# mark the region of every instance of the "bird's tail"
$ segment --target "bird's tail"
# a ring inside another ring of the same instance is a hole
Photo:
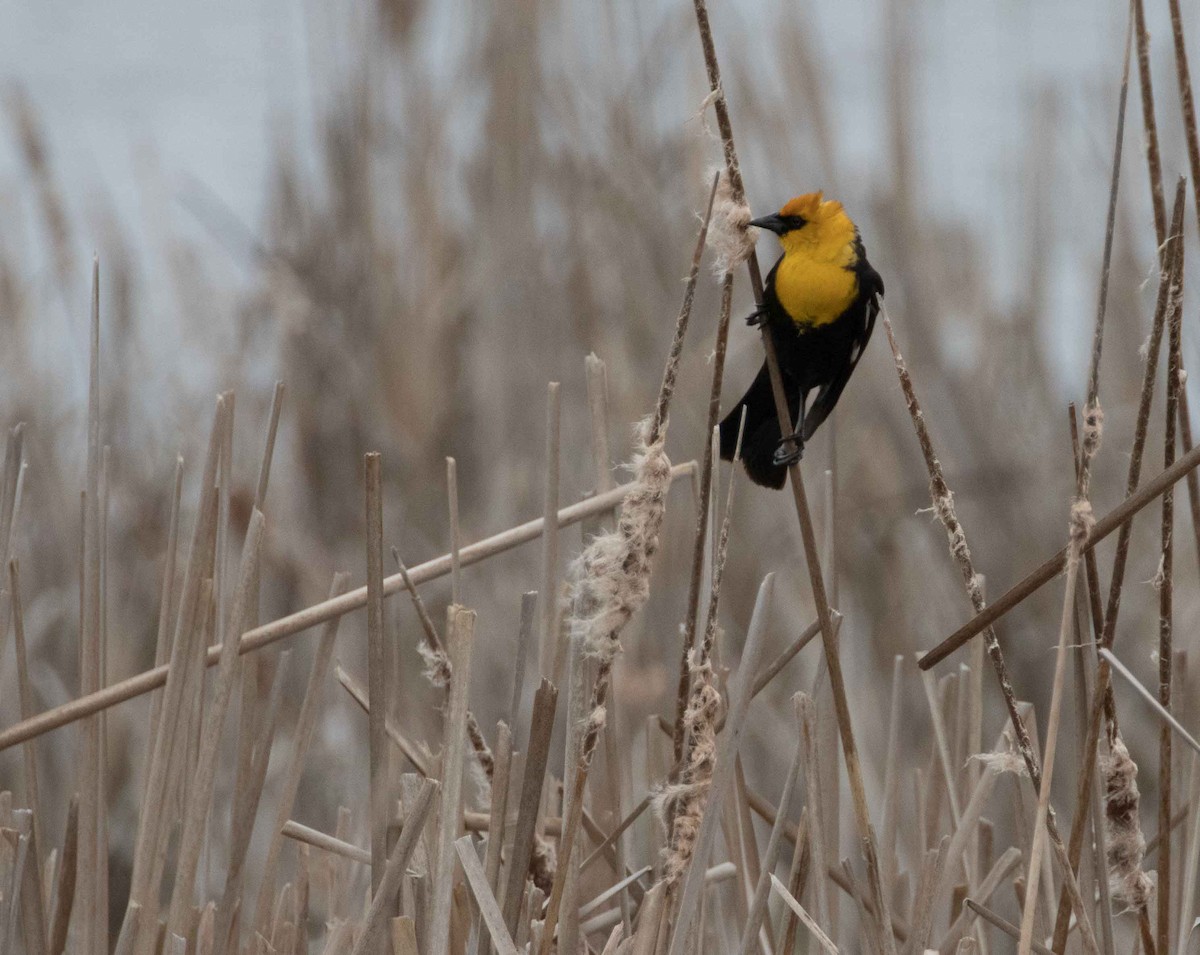
[[[768,369],[764,364],[748,391],[720,423],[720,457],[725,460],[733,460],[736,448],[739,428],[744,408],[746,419],[741,451],[741,457],[748,475],[755,484],[775,489],[781,488],[786,480],[788,467],[775,463],[775,456],[782,434],[776,411]],[[785,388],[789,405],[794,415],[798,410],[799,392],[785,377]]]

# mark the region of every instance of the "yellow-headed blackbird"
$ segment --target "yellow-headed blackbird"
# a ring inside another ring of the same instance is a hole
[[[788,452],[779,422],[766,363],[745,395],[720,424],[720,454],[725,460],[733,460],[743,407],[747,415],[741,455],[752,482],[771,488],[783,487],[788,465],[798,459],[805,443],[833,410],[872,333],[884,285],[881,278],[868,262],[858,231],[838,201],[824,201],[821,191],[793,198],[776,214],[756,219],[749,224],[777,233],[784,252],[767,277],[763,305],[746,320],[751,326],[765,323],[774,343],[790,412],[796,422],[795,449]],[[819,389],[811,407],[806,407],[810,390]]]

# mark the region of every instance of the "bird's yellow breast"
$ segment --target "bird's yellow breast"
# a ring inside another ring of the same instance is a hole
[[[797,325],[811,327],[829,324],[837,319],[850,307],[858,292],[858,283],[854,268],[857,258],[854,225],[838,203],[829,202],[822,205],[822,210],[829,206],[828,213],[803,228],[786,233],[781,238],[784,255],[775,272],[775,292],[781,306]]]
[[[850,307],[858,292],[857,276],[847,265],[837,261],[821,261],[796,252],[784,256],[776,271],[775,292],[780,304],[794,322],[802,326],[821,326],[835,321]]]

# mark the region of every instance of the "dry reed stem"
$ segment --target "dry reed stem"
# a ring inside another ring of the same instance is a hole
[[[0,751],[161,687],[167,683],[168,665],[156,667],[41,713],[32,720],[21,722],[0,733]],[[297,635],[316,625],[366,606],[367,587],[361,586],[337,598],[323,601],[255,628],[242,635],[239,645],[239,655],[253,653],[281,640]],[[540,517],[463,548],[461,552],[462,567],[471,565],[540,537],[543,521]],[[569,526],[610,509],[621,501],[639,485],[634,481],[616,488],[607,494],[596,496],[561,509],[558,514],[559,528]],[[450,555],[446,554],[411,568],[410,576],[417,586],[447,575],[450,570]],[[390,596],[404,588],[402,576],[398,573],[383,579],[384,596]],[[670,483],[693,472],[696,467],[694,460],[670,467]],[[215,666],[219,655],[219,647],[209,647],[206,666]]]
[[[417,796],[411,805],[402,830],[386,861],[385,869],[373,891],[369,908],[361,926],[352,950],[352,955],[362,955],[374,951],[388,951],[388,939],[383,930],[387,914],[400,887],[408,859],[416,848],[425,820],[428,815],[439,787],[435,781],[425,779]],[[449,920],[447,911],[447,930]]]
[[[765,916],[770,888],[769,875],[773,878],[772,874],[778,860],[783,838],[784,822],[790,810],[795,786],[802,760],[802,742],[798,739],[797,744],[780,799],[776,820],[772,828],[764,855],[757,885],[755,889],[748,916],[743,928],[740,951],[742,955],[751,955],[758,950],[758,936]],[[794,699],[795,704],[799,705],[799,699]]]
[[[614,485],[609,440],[608,385],[606,365],[595,353],[589,353],[585,359],[589,421],[595,480],[594,493],[608,492]]]
[[[81,623],[81,695],[96,692],[102,685],[100,547],[100,482],[101,452],[99,273],[98,259],[94,257],[92,271],[91,310],[89,329],[90,358],[89,370],[86,483],[83,540]],[[81,793],[79,866],[81,875],[79,890],[80,946],[84,955],[105,955],[106,937],[102,941],[102,918],[99,910],[101,863],[98,855],[101,821],[101,725],[99,719],[88,719],[81,728],[81,755],[79,765],[79,788]]]
[[[265,926],[275,882],[275,873],[284,834],[283,830],[290,817],[298,792],[307,754],[317,727],[321,698],[337,638],[340,619],[336,618],[326,624],[318,643],[293,734],[292,749],[285,772],[264,864],[253,924],[262,932]],[[349,580],[349,573],[339,572],[334,575],[329,596],[334,597],[345,591]]]
[[[518,810],[512,845],[512,853],[507,864],[506,890],[500,901],[506,926],[513,937],[517,935],[518,920],[535,839],[538,811],[553,728],[558,689],[544,678],[535,694],[524,771],[518,804]]]
[[[433,621],[396,548],[392,547],[391,552],[421,623],[424,640],[417,648],[425,664],[424,676],[431,685],[448,693],[453,673],[453,668]],[[495,769],[494,758],[490,748],[473,712],[468,708],[466,730],[476,756],[490,785]]]
[[[69,926],[73,907],[77,874],[78,822],[79,794],[73,793],[69,802],[62,848],[59,858],[56,884],[50,914],[50,928],[48,948],[49,955],[62,955],[66,947]]]
[[[239,759],[238,772],[230,818],[230,855],[222,897],[217,907],[214,955],[223,955],[227,944],[233,943],[236,952],[236,940],[229,937],[241,898],[245,875],[244,864],[264,783],[276,727],[286,669],[292,650],[285,650],[268,666],[260,666],[250,687],[243,681],[241,706],[255,712],[255,721],[245,740],[239,739],[239,756],[243,748],[248,755],[244,764]]]
[[[817,918],[832,931],[837,931],[832,919],[827,885],[821,871],[826,868],[828,856],[825,843],[824,829],[819,807],[822,788],[821,769],[817,758],[815,717],[814,708],[810,699],[802,695],[798,705],[806,787],[806,801],[808,812],[812,857],[815,861],[817,876],[813,881]]]
[[[0,557],[6,566],[11,555],[11,539],[17,502],[17,493],[22,467],[24,424],[19,423],[10,429],[7,437],[4,467],[0,481]],[[7,585],[8,581],[4,580],[0,585],[0,659],[4,654],[10,622],[10,606],[11,594]]]
[[[385,641],[383,613],[382,528],[382,460],[378,451],[364,455],[365,475],[365,516],[366,524],[368,688],[372,706],[368,713],[370,835],[372,859],[371,887],[373,892],[378,890],[383,877],[388,855],[387,830],[391,812],[391,802],[388,789],[391,776],[390,758],[391,752],[387,744],[386,719],[387,707],[387,655]]]
[[[494,773],[491,779],[491,795],[485,868],[488,885],[497,898],[500,890],[500,871],[504,841],[510,773],[512,762],[512,735],[508,725],[501,721],[497,725],[496,738],[497,742],[494,760]],[[476,945],[471,954],[476,955],[482,950],[483,955],[490,955],[490,950],[481,935],[482,927],[477,918],[475,930]]]
[[[970,909],[987,922],[1002,931],[1015,940],[1019,938],[1020,929],[974,899],[969,898],[964,902]],[[1033,951],[1041,955],[1056,955],[1053,951],[1035,940],[1031,946]]]
[[[557,681],[557,675],[554,671],[557,636],[556,622],[558,606],[554,596],[558,591],[558,536],[552,516],[559,511],[561,436],[561,405],[560,386],[558,382],[549,382],[547,386],[546,409],[545,475],[544,479],[541,570],[541,596],[539,630],[539,672],[542,678]]]
[[[790,893],[797,898],[803,897],[807,886],[812,860],[811,844],[809,836],[809,814],[806,806],[802,811],[796,835],[793,839],[793,853],[787,885]],[[793,912],[786,913],[781,952],[794,952],[799,923],[799,917]]]
[[[412,765],[420,776],[433,778],[434,774],[426,754],[400,731],[391,720],[385,720],[385,726],[388,736],[401,753]],[[372,703],[367,693],[357,681],[339,663],[335,668],[335,676],[339,683],[364,712],[369,715],[372,708]]]
[[[1052,687],[1051,704],[1047,722],[1042,769],[1026,883],[1027,903],[1023,913],[1018,955],[1029,955],[1032,946],[1037,896],[1042,869],[1042,855],[1049,828],[1048,815],[1065,681],[1067,651],[1075,607],[1076,585],[1081,549],[1088,535],[1092,511],[1086,501],[1077,499],[1071,508],[1070,539],[1065,589]],[[1080,905],[1077,916],[1088,952],[1099,952],[1085,909]],[[1064,867],[1064,882],[1068,883],[1075,877],[1068,862]],[[1087,505],[1085,512],[1081,505]]]
[[[884,892],[891,894],[897,875],[897,864],[896,847],[898,808],[898,770],[897,766],[900,728],[902,676],[904,657],[897,653],[893,658],[890,704],[883,790],[882,841],[881,849],[884,862],[883,876]]]
[[[704,563],[705,546],[708,535],[709,502],[712,482],[713,454],[710,436],[719,416],[721,386],[727,344],[732,292],[732,275],[727,273],[722,282],[722,292],[713,361],[713,369],[704,446],[700,467],[700,485],[697,499],[691,570],[682,633],[682,646],[676,700],[676,709],[673,736],[673,750],[676,763],[681,762],[684,746],[684,712],[688,705],[690,678],[688,656],[695,643]],[[683,305],[690,313],[719,177],[715,177],[698,236],[686,285]]]
[[[775,576],[769,573],[760,585],[739,668],[729,691],[729,707],[725,731],[718,740],[714,772],[707,808],[702,817],[693,855],[679,892],[674,933],[669,946],[670,955],[680,955],[689,950],[689,941],[698,913],[705,869],[714,841],[723,803],[733,781],[735,759],[750,701],[749,691],[765,639]]]
[[[173,622],[173,598],[177,556],[183,469],[183,455],[177,455],[174,482],[168,528],[167,547],[159,597],[159,612],[156,637],[155,667],[165,665],[169,652],[171,627]],[[154,692],[151,697],[148,727],[147,748],[151,753],[155,745],[156,735],[161,722],[162,693]],[[149,761],[147,761],[142,788],[142,804],[145,804],[149,782]]]
[[[453,670],[457,674],[451,681],[444,721],[441,794],[432,914],[432,934],[427,946],[432,955],[450,955],[450,929],[455,870],[454,859],[454,846],[461,823],[463,766],[467,743],[466,723],[471,661],[476,613],[466,608],[451,604],[447,609],[447,637]]]
[[[292,820],[287,820],[279,830],[281,835],[305,844],[352,860],[367,866],[371,866],[371,856],[368,850]]]
[[[534,628],[534,619],[537,608],[538,595],[536,591],[530,591],[522,594],[515,653],[514,673],[512,693],[508,711],[508,719],[512,727],[515,749],[517,744],[519,726],[517,722],[521,714],[521,705],[527,674],[528,651]]]
[[[993,895],[1009,878],[1020,865],[1022,855],[1020,850],[1014,846],[1007,849],[993,865],[991,870],[980,882],[973,896],[980,903],[987,904]],[[965,904],[937,946],[938,951],[945,952],[970,930],[975,919],[974,913]]]
[[[19,709],[22,718],[27,718],[32,714],[33,706],[32,686],[29,678],[27,648],[25,635],[23,605],[21,595],[19,561],[13,557],[8,564],[11,601],[11,616],[17,674]],[[42,809],[38,783],[36,746],[32,740],[23,746],[23,761],[25,776],[25,805],[34,813],[32,822],[36,846],[44,845],[40,831],[40,816]],[[42,884],[40,875],[41,867],[40,858],[35,853],[32,864],[39,874],[38,885]]]
[[[1107,648],[1102,648],[1099,652],[1100,657],[1130,684],[1133,689],[1141,696],[1161,722],[1164,728],[1176,732],[1185,743],[1198,754],[1200,754],[1200,744],[1157,697],[1136,678],[1134,674]],[[1160,819],[1160,833],[1168,831],[1172,828],[1172,822],[1168,821],[1165,829]],[[1162,839],[1158,845],[1160,851],[1170,839]]]
[[[469,886],[478,906],[481,925],[486,926],[492,942],[496,947],[499,955],[517,955],[517,948],[505,926],[499,906],[493,894],[483,867],[473,846],[470,835],[466,835],[454,842],[454,847],[459,857]]]
[[[958,520],[953,503],[953,495],[946,482],[908,370],[897,344],[889,316],[883,308],[882,318],[907,406],[914,425],[930,479],[930,492],[935,511],[947,534],[950,551],[960,572],[966,590],[978,619],[989,610],[984,597],[981,578],[975,570],[965,532]],[[1029,733],[1020,715],[1004,655],[990,620],[983,630],[985,648],[1005,701],[1016,744],[1034,787],[1042,789],[1042,774]],[[1058,830],[1052,807],[1047,806],[1046,827],[1063,875],[1064,889],[1068,894],[1089,950],[1095,952],[1095,939],[1080,896],[1073,868]],[[940,648],[923,656],[918,662],[921,669],[926,671],[946,654],[931,660]],[[1080,547],[1092,547],[1097,539],[1097,526],[1078,543]],[[1063,562],[1067,564],[1067,553],[1063,551]]]
[[[1152,82],[1149,46],[1150,38],[1146,26],[1144,5],[1143,0],[1132,0],[1134,15],[1140,89],[1141,93],[1144,134],[1146,138],[1146,157],[1150,183],[1157,244],[1161,246],[1166,236],[1167,222]]]
[[[838,949],[816,922],[775,875],[770,874],[771,887],[804,925],[828,955],[838,955]]]
[[[446,472],[450,539],[451,569],[451,604],[462,606],[460,550],[461,538],[459,511],[459,501],[456,458],[446,457]]]
[[[161,710],[162,724],[155,735],[146,790],[135,846],[130,900],[141,904],[145,912],[150,912],[151,892],[157,893],[157,883],[152,881],[153,858],[161,839],[164,803],[166,799],[170,768],[183,704],[191,642],[198,618],[204,615],[199,602],[205,559],[206,541],[215,518],[215,499],[210,490],[215,484],[219,443],[226,419],[224,398],[218,398],[200,485],[200,500],[185,570],[180,609],[168,664]],[[79,840],[96,836],[84,828],[81,805]]]
[[[1165,710],[1170,711],[1173,661],[1174,657],[1173,636],[1174,488],[1165,491],[1161,500],[1161,559],[1156,579],[1159,598],[1159,700]],[[1170,292],[1168,327],[1167,376],[1165,403],[1164,468],[1173,465],[1176,454],[1176,430],[1179,393],[1182,389],[1181,324],[1185,245],[1181,236],[1177,243],[1175,279]],[[1157,949],[1165,953],[1170,952],[1171,908],[1171,842],[1169,838],[1163,841],[1158,863],[1157,912]],[[1159,826],[1161,831],[1169,831],[1171,814],[1172,766],[1172,739],[1170,727],[1161,726],[1159,742]]]
[[[263,512],[255,510],[252,514],[244,543],[238,581],[221,655],[213,698],[203,727],[198,756],[190,777],[188,799],[183,830],[181,837],[172,898],[168,919],[168,930],[183,935],[186,930],[185,919],[190,918],[196,879],[196,871],[213,794],[219,744],[237,672],[238,657],[236,652],[237,636],[244,623],[253,581],[259,564],[264,526]]]
[[[817,609],[829,672],[830,682],[861,848],[866,862],[870,890],[885,926],[889,921],[889,903],[883,892],[875,833],[870,818],[842,671],[840,657],[826,593],[813,526],[799,461],[789,466],[789,477],[800,526],[810,583]],[[722,91],[721,77],[705,0],[693,0],[710,88],[714,103],[733,203],[744,206],[746,198],[726,101]],[[794,430],[771,335],[764,325],[762,337],[777,415],[783,433],[788,436]],[[761,307],[763,300],[762,278],[756,255],[751,247],[747,260],[756,305]],[[890,933],[881,930],[883,955],[895,955],[895,946]]]

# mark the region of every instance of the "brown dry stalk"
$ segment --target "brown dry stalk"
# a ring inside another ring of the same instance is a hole
[[[862,852],[865,859],[871,896],[881,917],[880,924],[890,925],[890,903],[883,891],[876,838],[870,817],[841,665],[840,655],[820,563],[820,559],[799,461],[789,466],[789,476],[801,532],[809,578],[820,624],[834,705]],[[744,184],[741,174],[705,0],[693,0],[710,89],[714,102],[733,202],[743,205],[746,201]],[[773,341],[764,325],[762,338],[781,434],[791,434],[794,429],[791,415],[785,395]],[[751,248],[747,260],[756,306],[763,303],[762,279],[756,255]],[[890,932],[879,931],[883,955],[895,955],[896,947]]]
[[[929,475],[931,496],[936,514],[946,530],[950,551],[960,572],[968,596],[977,614],[985,611],[986,605],[980,578],[974,567],[964,529],[958,521],[953,502],[953,495],[947,484],[908,370],[895,338],[890,319],[884,309],[882,318],[906,404],[913,422]],[[982,631],[986,650],[1005,701],[1017,746],[1036,791],[1042,787],[1042,774],[1026,725],[1021,717],[1004,656],[993,627],[989,625]],[[1068,892],[1085,940],[1090,938],[1089,949],[1095,951],[1095,938],[1085,911],[1073,870],[1067,861],[1067,853],[1058,829],[1053,807],[1047,806],[1046,829],[1063,872],[1064,890]]]
[[[1132,0],[1133,5],[1138,61],[1139,83],[1141,92],[1144,133],[1146,138],[1146,156],[1151,189],[1151,197],[1155,220],[1156,236],[1160,247],[1164,241],[1167,234],[1165,202],[1152,82],[1149,46],[1150,39],[1145,20],[1144,0]]]
[[[696,618],[700,610],[700,591],[704,569],[704,543],[708,536],[708,505],[713,483],[713,449],[712,434],[721,409],[721,379],[725,377],[725,352],[730,336],[730,315],[733,297],[733,273],[727,272],[721,282],[721,310],[716,329],[716,346],[713,353],[713,384],[708,393],[708,426],[704,432],[704,451],[700,468],[700,490],[696,502],[696,536],[692,539],[691,574],[688,584],[688,597],[683,624],[683,648],[679,656],[679,682],[676,694],[676,718],[672,740],[676,764],[683,758],[684,732],[684,711],[688,705],[689,668],[688,656],[696,641]],[[713,198],[716,193],[716,180],[713,180],[713,193],[708,200],[708,206],[688,277],[687,296],[694,295],[704,238],[713,209]]]
[[[1161,561],[1156,579],[1160,605],[1159,642],[1159,700],[1166,710],[1170,710],[1174,652],[1172,634],[1174,494],[1173,489],[1168,489],[1161,499]],[[1185,249],[1184,241],[1176,241],[1175,277],[1170,293],[1164,443],[1164,467],[1170,467],[1175,461],[1178,396],[1183,386],[1181,351],[1182,292]],[[1165,839],[1160,850],[1158,865],[1157,912],[1158,951],[1170,952],[1171,854],[1171,839]],[[1171,816],[1172,758],[1172,729],[1164,724],[1160,729],[1159,794],[1159,829],[1168,832]]]

